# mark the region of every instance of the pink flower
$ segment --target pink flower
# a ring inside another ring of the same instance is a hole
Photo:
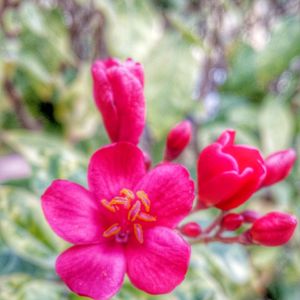
[[[186,120],[175,125],[170,131],[167,137],[165,153],[165,160],[167,161],[171,161],[175,159],[180,155],[190,142],[192,134],[192,127],[190,122]]]
[[[284,244],[288,242],[292,236],[295,229],[297,225],[297,220],[295,216],[286,213],[278,212],[272,212],[263,216],[255,221],[252,226],[248,232],[248,235],[252,242],[265,246],[279,246]]]
[[[194,196],[194,184],[185,168],[177,164],[163,163],[146,173],[143,153],[135,145],[126,142],[122,142],[104,147],[94,153],[90,161],[88,171],[88,178],[89,190],[77,184],[64,180],[55,180],[42,196],[42,205],[45,216],[54,231],[65,240],[75,245],[64,252],[58,257],[56,264],[56,271],[69,288],[77,294],[90,297],[94,299],[108,299],[118,292],[121,287],[125,273],[136,287],[151,294],[159,294],[171,292],[184,278],[188,268],[190,253],[190,246],[174,229],[181,220],[188,214],[191,209]]]
[[[144,128],[145,122],[145,102],[143,89],[144,83],[143,67],[129,58],[123,63],[111,58],[103,61],[97,61],[92,65],[92,70],[94,97],[96,104],[101,113],[105,127],[112,142],[127,141],[137,145]]]
[[[262,187],[272,185],[282,180],[288,176],[296,160],[296,153],[294,149],[286,149],[288,150],[284,150],[276,152],[267,157],[265,161],[267,172],[266,177],[262,183]]]
[[[265,176],[266,172],[264,161],[258,149],[244,145],[234,145],[235,130],[226,130],[220,136],[216,142],[208,146],[200,153],[197,166],[199,195],[199,206],[202,207],[214,206],[223,210],[228,210],[241,205],[254,193],[261,184]]]

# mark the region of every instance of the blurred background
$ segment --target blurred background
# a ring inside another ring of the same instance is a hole
[[[66,178],[86,186],[85,174],[89,156],[108,140],[92,98],[90,67],[94,59],[115,56],[122,59],[131,57],[145,66],[147,109],[147,127],[140,145],[152,155],[154,162],[161,160],[166,134],[175,123],[187,118],[193,122],[194,138],[188,149],[178,160],[188,166],[195,178],[195,160],[200,150],[218,136],[224,128],[237,129],[237,142],[259,147],[265,156],[277,150],[293,147],[300,153],[300,0],[294,0],[154,0],[150,1],[136,0],[0,0],[0,254],[0,300],[74,300],[84,299],[69,292],[56,276],[54,270],[55,256],[68,246],[54,235],[42,217],[39,197],[54,178]],[[300,238],[298,229],[292,241],[286,246],[277,248],[247,247],[217,244],[195,246],[188,278],[171,295],[159,296],[154,299],[188,300],[257,299],[300,300]],[[300,219],[300,164],[297,163],[291,176],[284,182],[260,192],[243,206],[263,212],[281,210],[296,214]],[[127,281],[116,299],[150,299],[154,298],[134,289]],[[211,210],[200,213],[192,219],[204,224],[217,212]]]

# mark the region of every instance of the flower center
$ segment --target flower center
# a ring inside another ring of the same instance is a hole
[[[101,203],[106,209],[112,213],[122,214],[121,215],[122,222],[118,222],[113,224],[109,227],[103,232],[103,236],[107,238],[114,236],[117,242],[124,243],[128,242],[129,235],[133,232],[134,235],[138,242],[142,244],[144,240],[143,235],[143,228],[141,223],[146,222],[152,222],[156,221],[156,217],[149,214],[150,210],[151,203],[149,199],[147,194],[143,191],[138,191],[134,194],[131,190],[125,188],[120,191],[119,195],[108,201],[102,198]]]

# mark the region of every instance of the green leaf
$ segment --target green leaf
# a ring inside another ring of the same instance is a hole
[[[60,284],[56,282],[35,279],[25,275],[18,274],[5,277],[0,277],[0,299],[3,300],[66,300],[65,293],[65,288]]]
[[[291,146],[293,136],[294,132],[294,119],[289,107],[284,103],[280,102],[279,99],[274,98],[272,99],[266,99],[260,111],[258,120],[259,128],[263,149],[266,155],[278,150],[285,149]]]
[[[55,259],[60,250],[67,246],[57,237],[56,237],[46,222],[41,209],[40,201],[26,190],[2,186],[0,190],[0,215],[1,219],[0,228],[0,232],[3,239],[8,248],[16,254],[26,260],[43,268],[53,269]]]
[[[39,195],[41,195],[45,189],[50,184],[52,180],[59,178],[69,179],[83,185],[86,185],[86,170],[87,162],[83,155],[68,144],[62,140],[50,135],[39,133],[31,134],[30,132],[20,131],[8,131],[3,134],[3,139],[12,149],[25,157],[31,165],[33,169],[31,184],[34,191]]]

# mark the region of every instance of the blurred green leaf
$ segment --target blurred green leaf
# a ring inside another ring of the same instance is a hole
[[[0,214],[1,218],[0,231],[6,245],[16,254],[28,261],[42,267],[52,269],[53,267],[55,258],[59,251],[65,244],[58,238],[54,234],[46,222],[42,212],[40,201],[26,190],[2,186],[0,190]]]
[[[288,148],[291,145],[294,132],[294,121],[293,116],[289,108],[286,103],[282,103],[279,99],[273,98],[269,99],[266,99],[261,109],[258,120],[260,136],[264,152],[267,155],[275,151]]]
[[[65,300],[67,299],[64,294],[65,292],[63,286],[58,283],[44,280],[33,279],[25,275],[18,274],[5,277],[0,277],[0,299],[3,300]]]

